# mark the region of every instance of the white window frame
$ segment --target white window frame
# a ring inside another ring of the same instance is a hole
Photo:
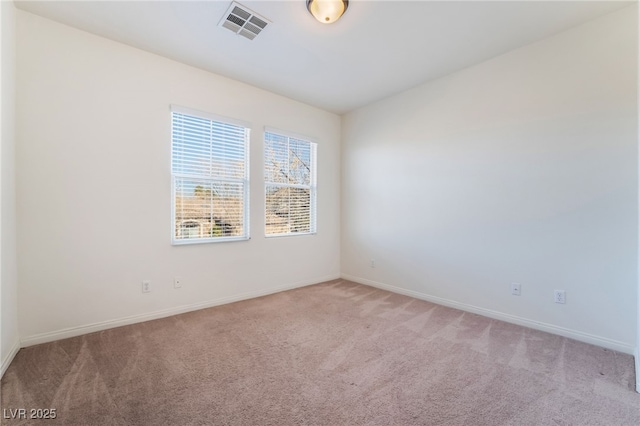
[[[250,165],[249,161],[250,157],[250,133],[251,127],[249,123],[236,119],[220,116],[210,113],[175,105],[170,105],[170,117],[171,129],[170,133],[171,161],[171,226],[171,241],[172,245],[183,245],[224,242],[237,241],[245,241],[250,239],[250,180],[249,175]],[[173,113],[178,113],[197,117],[225,124],[240,126],[245,128],[244,165],[244,177],[241,179],[225,178],[215,178],[173,172]],[[237,236],[229,236],[202,238],[195,238],[177,239],[175,234],[176,220],[176,178],[182,178],[203,180],[207,180],[211,182],[224,182],[243,183],[243,235]]]
[[[270,127],[265,127],[263,134],[263,170],[265,205],[264,204],[263,216],[265,220],[264,228],[265,238],[272,238],[311,235],[317,235],[317,148],[318,144],[314,139],[303,135]],[[310,161],[311,165],[310,176],[310,185],[289,184],[267,181],[266,176],[266,158],[265,154],[266,146],[266,136],[267,132],[291,139],[294,139],[306,142],[310,144]],[[279,186],[284,187],[309,189],[310,193],[310,232],[295,232],[277,233],[267,234],[266,212],[267,202],[266,198],[268,186]]]

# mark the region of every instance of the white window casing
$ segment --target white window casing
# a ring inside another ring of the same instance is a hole
[[[264,134],[265,213],[265,235],[268,237],[315,234],[317,230],[317,173],[316,169],[317,145],[306,138],[267,128]]]
[[[172,150],[171,163],[172,185],[172,245],[245,240],[249,239],[249,126],[239,121],[181,107],[171,106],[171,142]]]

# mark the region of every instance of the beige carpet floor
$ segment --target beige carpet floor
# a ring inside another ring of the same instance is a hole
[[[254,299],[22,349],[1,381],[3,417],[18,408],[56,408],[55,421],[3,420],[1,424],[146,425],[640,425],[640,394],[633,392],[633,358],[628,355],[349,282],[339,280]]]

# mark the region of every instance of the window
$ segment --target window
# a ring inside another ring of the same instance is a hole
[[[265,196],[266,200],[265,223],[265,231],[267,236],[283,236],[288,235],[311,234],[316,233],[316,144],[305,140],[283,135],[278,132],[266,131],[264,144],[265,172]]]
[[[248,153],[249,127],[206,114],[172,106],[172,175],[173,195],[172,240],[173,244],[241,240],[249,238],[248,205]]]

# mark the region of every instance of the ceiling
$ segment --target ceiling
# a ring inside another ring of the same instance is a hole
[[[238,1],[243,5],[273,22],[252,42],[218,25],[232,0],[196,2],[192,1],[16,1],[17,8],[117,41],[262,88],[323,109],[340,114],[547,37],[600,16],[630,5],[632,2],[610,1],[440,1],[351,1],[348,10],[338,22],[328,25],[319,23],[306,11],[306,0],[270,1]]]

